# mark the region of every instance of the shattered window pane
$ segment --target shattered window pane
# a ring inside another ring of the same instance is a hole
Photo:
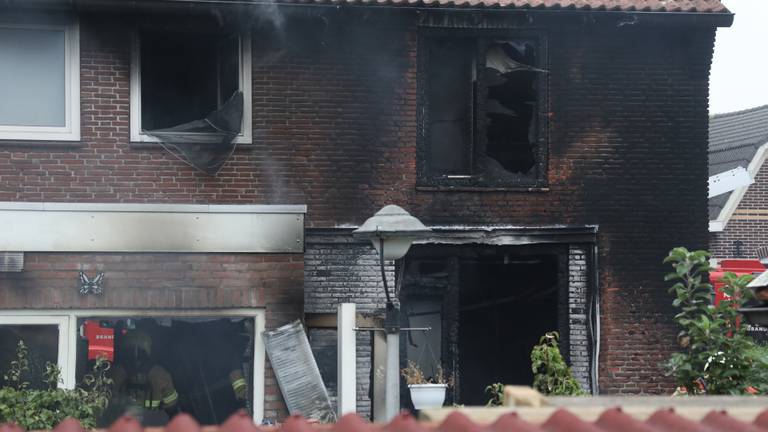
[[[435,182],[454,181],[470,186],[518,184],[538,182],[542,174],[538,168],[544,156],[540,143],[539,115],[546,100],[545,90],[542,86],[547,71],[539,67],[544,63],[540,41],[535,37],[508,39],[473,37],[447,37],[428,37],[426,71],[424,75],[426,103],[424,141],[427,145],[422,154],[426,157],[424,174]]]
[[[233,35],[146,31],[140,35],[141,79],[141,130],[154,130],[170,127],[202,118],[221,107],[239,88],[239,38]]]
[[[429,53],[428,86],[427,94],[429,109],[429,155],[431,171],[444,175],[467,175],[471,173],[472,159],[471,132],[472,128],[471,105],[473,86],[473,64],[471,55],[474,44],[468,41],[453,39],[442,39],[431,45]]]
[[[501,175],[506,173],[529,174],[536,164],[537,126],[538,81],[543,71],[533,66],[537,63],[535,46],[529,41],[495,41],[487,45],[485,60],[484,78],[487,88],[487,97],[485,105],[487,173]]]

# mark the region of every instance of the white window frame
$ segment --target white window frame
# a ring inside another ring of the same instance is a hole
[[[58,345],[57,364],[60,368],[62,372],[63,388],[73,388],[73,383],[69,382],[65,372],[70,366],[69,361],[71,353],[75,351],[70,349],[70,339],[68,335],[70,329],[68,316],[52,316],[32,314],[16,315],[6,315],[4,314],[0,316],[0,326],[7,325],[56,325],[58,329]],[[72,368],[74,371],[74,364]]]
[[[67,24],[44,24],[0,23],[0,28],[39,30],[63,30],[65,34],[65,115],[65,126],[13,126],[0,124],[0,140],[32,140],[55,141],[77,141],[81,140],[80,127],[80,64],[79,41],[79,26],[78,21]]]
[[[134,31],[132,37],[132,48],[130,74],[130,141],[135,142],[159,142],[160,140],[155,137],[142,133],[141,128],[141,63],[140,36],[138,31]],[[251,42],[251,33],[244,32],[239,35],[240,51],[240,64],[239,87],[243,94],[243,116],[241,133],[233,140],[238,144],[248,144],[252,142],[252,126],[251,69],[252,65]]]
[[[237,317],[254,319],[254,352],[251,388],[253,393],[253,419],[258,425],[264,417],[265,381],[265,348],[261,335],[265,328],[265,310],[261,308],[240,308],[236,309],[187,309],[183,310],[165,309],[91,309],[51,310],[0,310],[0,325],[57,325],[59,330],[58,364],[62,373],[62,388],[74,388],[76,384],[77,344],[79,336],[78,319],[87,318],[128,317],[161,318],[165,317],[184,318],[207,317]]]

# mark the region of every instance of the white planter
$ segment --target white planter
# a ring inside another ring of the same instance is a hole
[[[447,385],[445,384],[409,384],[411,399],[416,410],[431,408],[440,408],[444,403]]]

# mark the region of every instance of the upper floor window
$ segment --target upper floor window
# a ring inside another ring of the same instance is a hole
[[[547,91],[546,48],[542,37],[536,34],[472,37],[451,35],[436,31],[424,33],[419,45],[419,151],[418,170],[419,186],[452,187],[528,188],[546,186],[547,139],[546,116]]]
[[[0,23],[0,102],[0,139],[17,140],[80,140],[79,57],[78,27],[75,23],[57,24]]]
[[[202,120],[217,110],[226,109],[225,105],[239,91],[243,91],[242,123],[234,127],[240,130],[235,142],[251,142],[250,65],[250,39],[248,35],[225,33],[188,32],[144,29],[134,34],[131,76],[131,141],[154,142],[158,139],[146,131],[182,131],[187,137],[205,129],[195,127],[194,122]]]

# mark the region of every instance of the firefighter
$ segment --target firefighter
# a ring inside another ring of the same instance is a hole
[[[142,330],[128,330],[123,336],[120,345],[112,375],[113,383],[113,395],[123,400],[126,406],[126,413],[136,418],[146,425],[164,424],[172,416],[177,412],[178,393],[175,388],[170,374],[166,369],[152,361],[152,338]]]

